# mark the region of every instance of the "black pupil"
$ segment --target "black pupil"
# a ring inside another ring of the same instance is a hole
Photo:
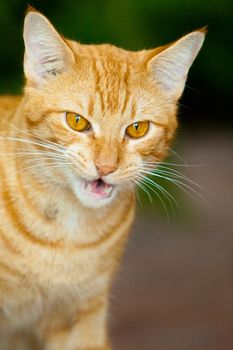
[[[137,131],[139,127],[139,123],[135,123],[134,126],[136,131]]]
[[[75,119],[76,125],[79,121],[80,119],[80,116],[78,115],[76,115]]]

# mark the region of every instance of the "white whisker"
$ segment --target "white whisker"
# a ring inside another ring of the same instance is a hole
[[[61,167],[65,165],[66,166],[70,165],[70,162],[63,162],[59,163],[43,164],[44,166],[44,168],[49,168],[47,169]],[[34,164],[34,165],[27,167],[22,168],[21,171],[25,171],[31,169],[40,168],[43,166],[40,164]]]
[[[169,147],[168,149],[170,153],[171,153],[175,156],[185,165],[186,165],[186,163],[183,157],[181,156],[174,150]]]
[[[11,127],[17,131],[21,133],[37,139],[50,144],[56,147],[58,146],[58,144],[45,139],[37,135],[35,135],[32,133],[31,133],[28,131],[17,128],[16,126],[10,123],[6,120],[3,121],[5,122]],[[60,145],[59,145],[59,147],[64,147]]]
[[[153,187],[157,188],[168,201],[172,211],[173,218],[175,219],[176,215],[175,214],[175,209],[173,203],[173,201],[178,209],[180,209],[179,208],[178,204],[174,198],[168,191],[158,184],[149,178],[141,175],[138,176],[141,181],[146,184],[147,182],[147,185],[156,195],[160,200],[161,202],[167,217],[168,221],[168,223],[170,222],[170,218],[168,210],[165,203],[163,199],[160,195]]]
[[[14,152],[8,154],[11,155],[15,155],[10,158],[13,159],[23,158],[27,157],[30,158],[30,156],[43,156],[41,157],[37,157],[37,159],[40,159],[44,157],[45,156],[50,158],[62,160],[63,159],[67,159],[67,157],[58,155],[54,154],[56,153],[44,152],[17,152],[13,153]]]
[[[138,182],[135,182],[147,195],[151,203],[153,203],[152,199],[149,193],[145,188],[142,183]]]
[[[165,212],[168,222],[169,224],[170,220],[169,213],[165,203],[162,197],[154,188],[150,186],[146,180],[146,178],[142,178],[142,180],[141,180],[144,185],[145,183],[145,187],[146,186],[158,197],[161,202]],[[156,187],[158,188],[157,185]]]
[[[185,183],[182,182],[176,179],[168,177],[169,176],[164,176],[155,172],[153,173],[146,171],[142,171],[143,173],[148,174],[152,176],[155,176],[164,179],[173,183],[178,187],[183,190],[186,194],[190,195],[194,200],[199,200],[196,198],[202,199],[201,200],[206,202],[206,199],[199,193],[194,189]],[[192,193],[196,195],[198,197],[197,198],[195,197],[192,195]],[[191,193],[189,192],[190,190],[191,192]]]
[[[179,167],[201,167],[209,165],[205,163],[197,164],[182,164],[166,162],[159,162],[161,161],[155,162],[143,161],[142,164],[154,166],[158,166],[163,165]]]
[[[151,184],[151,185],[156,187],[157,188],[164,194],[168,201],[171,207],[174,216],[175,218],[175,209],[174,204],[179,211],[180,209],[180,208],[177,201],[175,199],[166,189],[157,183],[155,182],[151,179],[147,177],[144,177],[143,179]]]
[[[56,147],[40,142],[33,141],[29,139],[20,138],[14,137],[4,136],[0,136],[0,140],[1,139],[5,141],[10,141],[21,142],[27,144],[37,145],[46,148],[51,149],[55,151],[59,152],[63,154],[64,152],[64,150],[59,149],[61,148]]]
[[[199,184],[190,179],[186,176],[180,172],[176,170],[166,167],[160,167],[160,166],[156,169],[153,170],[155,171],[148,170],[150,169],[144,169],[148,171],[148,174],[153,176],[154,173],[159,173],[163,175],[169,175],[173,177],[171,178],[178,178],[182,180],[186,181],[191,184],[197,187],[202,190],[202,191],[207,193],[210,194],[208,190],[204,188]]]

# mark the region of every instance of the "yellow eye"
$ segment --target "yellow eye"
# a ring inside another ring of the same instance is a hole
[[[132,138],[140,138],[144,136],[148,131],[149,130],[150,122],[148,121],[138,121],[140,122],[136,122],[130,125],[126,128],[126,134]]]
[[[87,131],[91,126],[87,119],[86,119],[80,115],[73,112],[66,112],[66,119],[69,126],[76,131],[83,132],[83,131]]]

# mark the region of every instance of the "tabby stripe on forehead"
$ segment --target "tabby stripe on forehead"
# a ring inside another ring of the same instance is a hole
[[[90,96],[88,106],[88,116],[93,116],[94,106],[94,101],[92,96]]]
[[[105,81],[106,85],[106,89],[105,93],[107,96],[107,107],[110,113],[116,113],[119,109],[119,102],[120,84],[121,78],[120,74],[121,66],[117,65],[117,63],[114,64],[115,71],[108,71],[108,66],[105,62],[104,66],[106,74],[105,73],[106,78]]]
[[[132,103],[131,113],[131,117],[132,119],[136,118],[137,114],[136,100],[135,102],[135,99]]]
[[[101,76],[99,71],[97,67],[96,60],[94,57],[93,62],[93,70],[95,74],[95,88],[97,93],[99,94],[101,106],[101,112],[104,112],[104,102],[103,95],[104,93],[102,89],[101,90],[101,85],[100,80],[101,82]]]
[[[127,63],[126,65],[126,69],[123,79],[125,87],[125,99],[121,110],[121,114],[122,114],[126,111],[128,103],[130,98],[129,83],[129,67]]]

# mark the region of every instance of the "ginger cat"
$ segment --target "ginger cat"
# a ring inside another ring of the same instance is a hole
[[[0,102],[1,115],[0,204],[0,325],[2,349],[9,350],[11,345],[14,350],[33,334],[38,344],[30,345],[29,349],[64,350],[107,350],[111,348],[107,333],[108,296],[114,274],[120,260],[134,216],[135,204],[133,189],[143,176],[148,164],[155,164],[164,158],[177,126],[176,115],[176,104],[183,91],[188,71],[202,45],[205,34],[204,30],[195,31],[169,45],[150,50],[131,52],[109,45],[83,45],[60,36],[44,15],[30,8],[25,18],[24,35],[25,49],[24,68],[26,79],[23,97],[1,97]]]

